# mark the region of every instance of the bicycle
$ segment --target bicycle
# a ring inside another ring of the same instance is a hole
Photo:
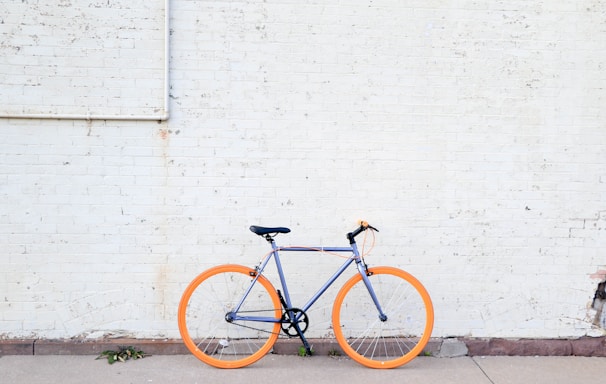
[[[250,230],[270,243],[272,249],[254,268],[233,264],[220,265],[209,269],[197,276],[184,291],[178,309],[178,325],[184,343],[191,353],[205,363],[218,368],[238,368],[250,365],[269,353],[281,332],[290,337],[300,337],[306,354],[311,355],[312,350],[305,334],[309,324],[307,312],[345,270],[353,263],[358,272],[343,284],[334,301],[331,319],[335,337],[342,350],[356,362],[371,368],[394,368],[407,363],[420,354],[429,340],[433,328],[434,314],[430,296],[419,280],[403,270],[387,266],[369,267],[358,249],[355,237],[366,230],[379,231],[363,220],[357,229],[347,234],[350,247],[279,247],[274,239],[277,235],[291,232],[287,227],[271,227],[251,226]],[[319,290],[300,308],[293,306],[281,263],[280,252],[302,252],[306,251],[349,254],[346,260]],[[281,290],[275,288],[264,275],[265,268],[273,258],[277,269]]]

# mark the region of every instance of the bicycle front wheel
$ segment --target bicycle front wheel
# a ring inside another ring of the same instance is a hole
[[[270,351],[280,332],[281,304],[275,289],[265,277],[259,276],[255,284],[250,287],[256,273],[254,269],[238,265],[223,265],[209,269],[195,278],[186,289],[181,299],[178,311],[178,324],[183,341],[190,352],[203,362],[218,368],[238,368],[254,363]],[[237,315],[249,317],[264,318],[266,321],[235,320],[231,313],[244,297],[244,301]]]
[[[371,368],[394,368],[407,363],[420,354],[429,340],[433,327],[434,315],[432,303],[429,295],[421,283],[407,272],[391,267],[375,267],[368,270],[369,280],[387,319],[381,320],[376,306],[370,296],[368,290],[359,273],[346,282],[337,295],[333,306],[332,321],[336,339],[345,353],[358,363]]]

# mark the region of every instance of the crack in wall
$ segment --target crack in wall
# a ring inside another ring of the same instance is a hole
[[[591,229],[600,230],[606,229],[606,211],[601,210],[597,212],[596,217],[592,218],[574,218],[570,220],[576,221],[582,224],[575,227],[569,227],[568,230],[569,234],[569,238],[580,236],[576,231],[582,231]],[[601,223],[603,220],[604,224]]]
[[[582,224],[577,228],[569,227],[569,237],[573,237],[582,238],[584,242],[589,241],[593,247],[595,242],[602,238],[606,229],[606,210],[599,210],[593,218],[572,219]],[[601,269],[589,276],[592,279],[600,281],[595,292],[591,307],[595,312],[592,323],[601,329],[606,331],[606,270]]]
[[[596,315],[595,315],[593,323],[597,326],[603,329],[606,329],[606,313],[605,309],[606,299],[606,280],[599,283],[596,291],[594,297],[592,304],[592,308],[596,310]]]

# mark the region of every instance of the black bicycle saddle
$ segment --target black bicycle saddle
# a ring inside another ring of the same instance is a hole
[[[252,226],[251,225],[250,230],[254,233],[261,236],[274,233],[289,233],[291,229],[284,227],[266,227],[256,226]]]

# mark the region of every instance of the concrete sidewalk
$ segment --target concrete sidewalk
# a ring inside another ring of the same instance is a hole
[[[450,358],[419,357],[403,367],[391,370],[376,370],[363,367],[347,358],[322,356],[305,357],[278,355],[269,355],[249,367],[233,370],[221,370],[207,366],[190,355],[164,355],[152,356],[139,360],[109,365],[106,360],[95,360],[95,356],[81,356],[66,355],[62,356],[0,356],[0,383],[46,384],[51,383],[119,384],[124,383],[253,383],[315,383],[347,384],[402,383],[505,384],[510,383],[561,384],[601,381],[606,370],[606,358],[592,357],[466,357]]]

